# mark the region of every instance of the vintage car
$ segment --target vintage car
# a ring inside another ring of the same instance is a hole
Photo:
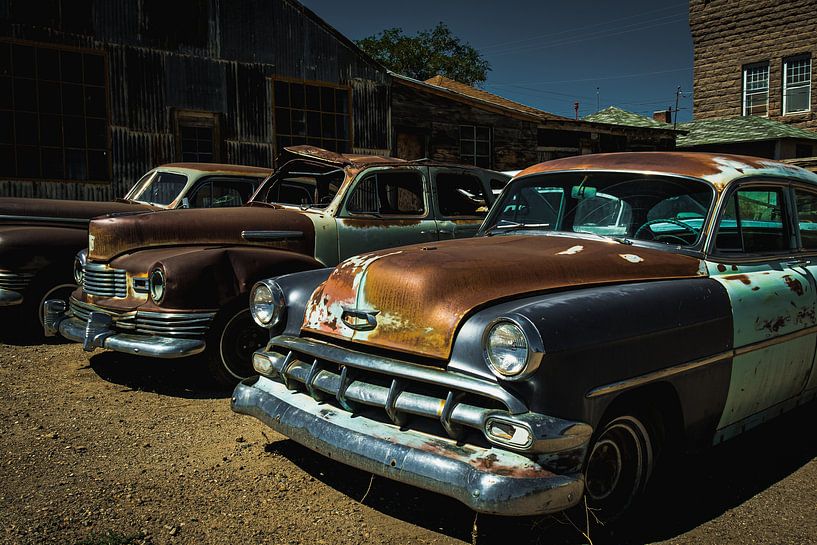
[[[182,210],[93,220],[89,226],[89,252],[78,257],[76,268],[81,287],[66,301],[47,301],[45,330],[82,343],[88,351],[97,347],[161,358],[176,358],[204,352],[212,377],[231,386],[252,374],[252,353],[267,341],[268,331],[256,325],[248,312],[248,293],[256,282],[271,275],[325,268],[355,254],[399,245],[475,235],[494,198],[491,189],[492,180],[508,181],[501,173],[470,167],[371,156],[343,155],[308,146],[288,148],[281,158],[282,166],[259,189],[246,206],[211,214],[200,210]]]
[[[530,167],[509,182],[475,238],[453,242],[428,243],[358,255],[333,268],[283,276],[259,282],[251,293],[253,318],[273,331],[268,344],[252,356],[257,376],[242,381],[233,391],[232,410],[256,417],[284,435],[330,458],[382,476],[457,498],[478,512],[508,515],[555,513],[586,500],[600,519],[615,518],[645,489],[654,467],[667,453],[718,443],[816,396],[817,380],[814,363],[817,340],[817,175],[798,168],[751,157],[656,152],[607,154],[560,159]]]
[[[148,172],[134,185],[124,198],[113,202],[97,202],[28,198],[0,198],[0,307],[15,307],[11,309],[0,309],[15,315],[8,318],[25,336],[35,338],[42,334],[41,304],[48,298],[68,296],[76,287],[72,266],[77,252],[86,247],[89,218],[109,214],[124,214],[187,207],[201,208],[239,206],[246,202],[263,179],[271,173],[271,169],[246,166],[202,163],[164,164]]]

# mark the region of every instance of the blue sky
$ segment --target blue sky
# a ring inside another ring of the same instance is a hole
[[[481,51],[493,67],[483,87],[488,91],[561,115],[574,116],[574,101],[579,101],[581,117],[597,110],[597,87],[600,107],[614,105],[646,115],[674,104],[676,89],[681,86],[679,122],[691,119],[692,103],[692,45],[688,22],[688,4],[684,1],[621,0],[617,1],[509,0],[498,1],[476,0],[416,0],[397,2],[366,0],[300,0],[350,39],[359,39],[391,27],[401,27],[408,33],[435,26],[439,21],[445,22],[455,34]]]

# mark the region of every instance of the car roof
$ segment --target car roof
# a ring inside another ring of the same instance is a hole
[[[158,166],[156,169],[179,170],[197,173],[215,173],[236,175],[238,174],[259,177],[264,177],[270,175],[274,170],[270,168],[240,165],[213,163],[179,162],[181,163],[169,163]]]
[[[734,181],[747,176],[764,176],[793,178],[817,185],[817,174],[805,169],[770,159],[738,155],[695,152],[626,152],[583,155],[553,160],[531,166],[518,174],[516,178],[534,174],[559,171],[584,170],[639,172],[655,174],[672,174],[702,179],[710,183],[721,191]]]

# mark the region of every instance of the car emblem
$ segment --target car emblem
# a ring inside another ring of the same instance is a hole
[[[359,310],[351,308],[343,307],[343,312],[340,320],[349,327],[357,331],[369,331],[374,329],[377,325],[376,315],[379,314],[379,310]]]

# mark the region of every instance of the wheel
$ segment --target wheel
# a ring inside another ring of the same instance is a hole
[[[15,326],[20,335],[20,339],[26,342],[43,341],[45,337],[43,327],[43,303],[48,299],[62,299],[67,303],[71,293],[78,287],[73,283],[73,279],[69,280],[54,273],[45,272],[38,275],[26,289],[23,302],[20,304],[18,318]]]
[[[239,381],[252,375],[256,374],[252,366],[252,356],[254,351],[265,345],[270,336],[270,331],[260,327],[255,323],[251,316],[248,308],[229,307],[217,315],[208,335],[206,354],[209,370],[212,377],[218,384],[226,386],[233,386]]]
[[[625,415],[614,418],[605,424],[592,445],[585,469],[585,487],[588,505],[602,522],[613,520],[620,517],[644,490],[652,472],[654,461],[655,444],[648,427],[640,417],[632,415]]]

